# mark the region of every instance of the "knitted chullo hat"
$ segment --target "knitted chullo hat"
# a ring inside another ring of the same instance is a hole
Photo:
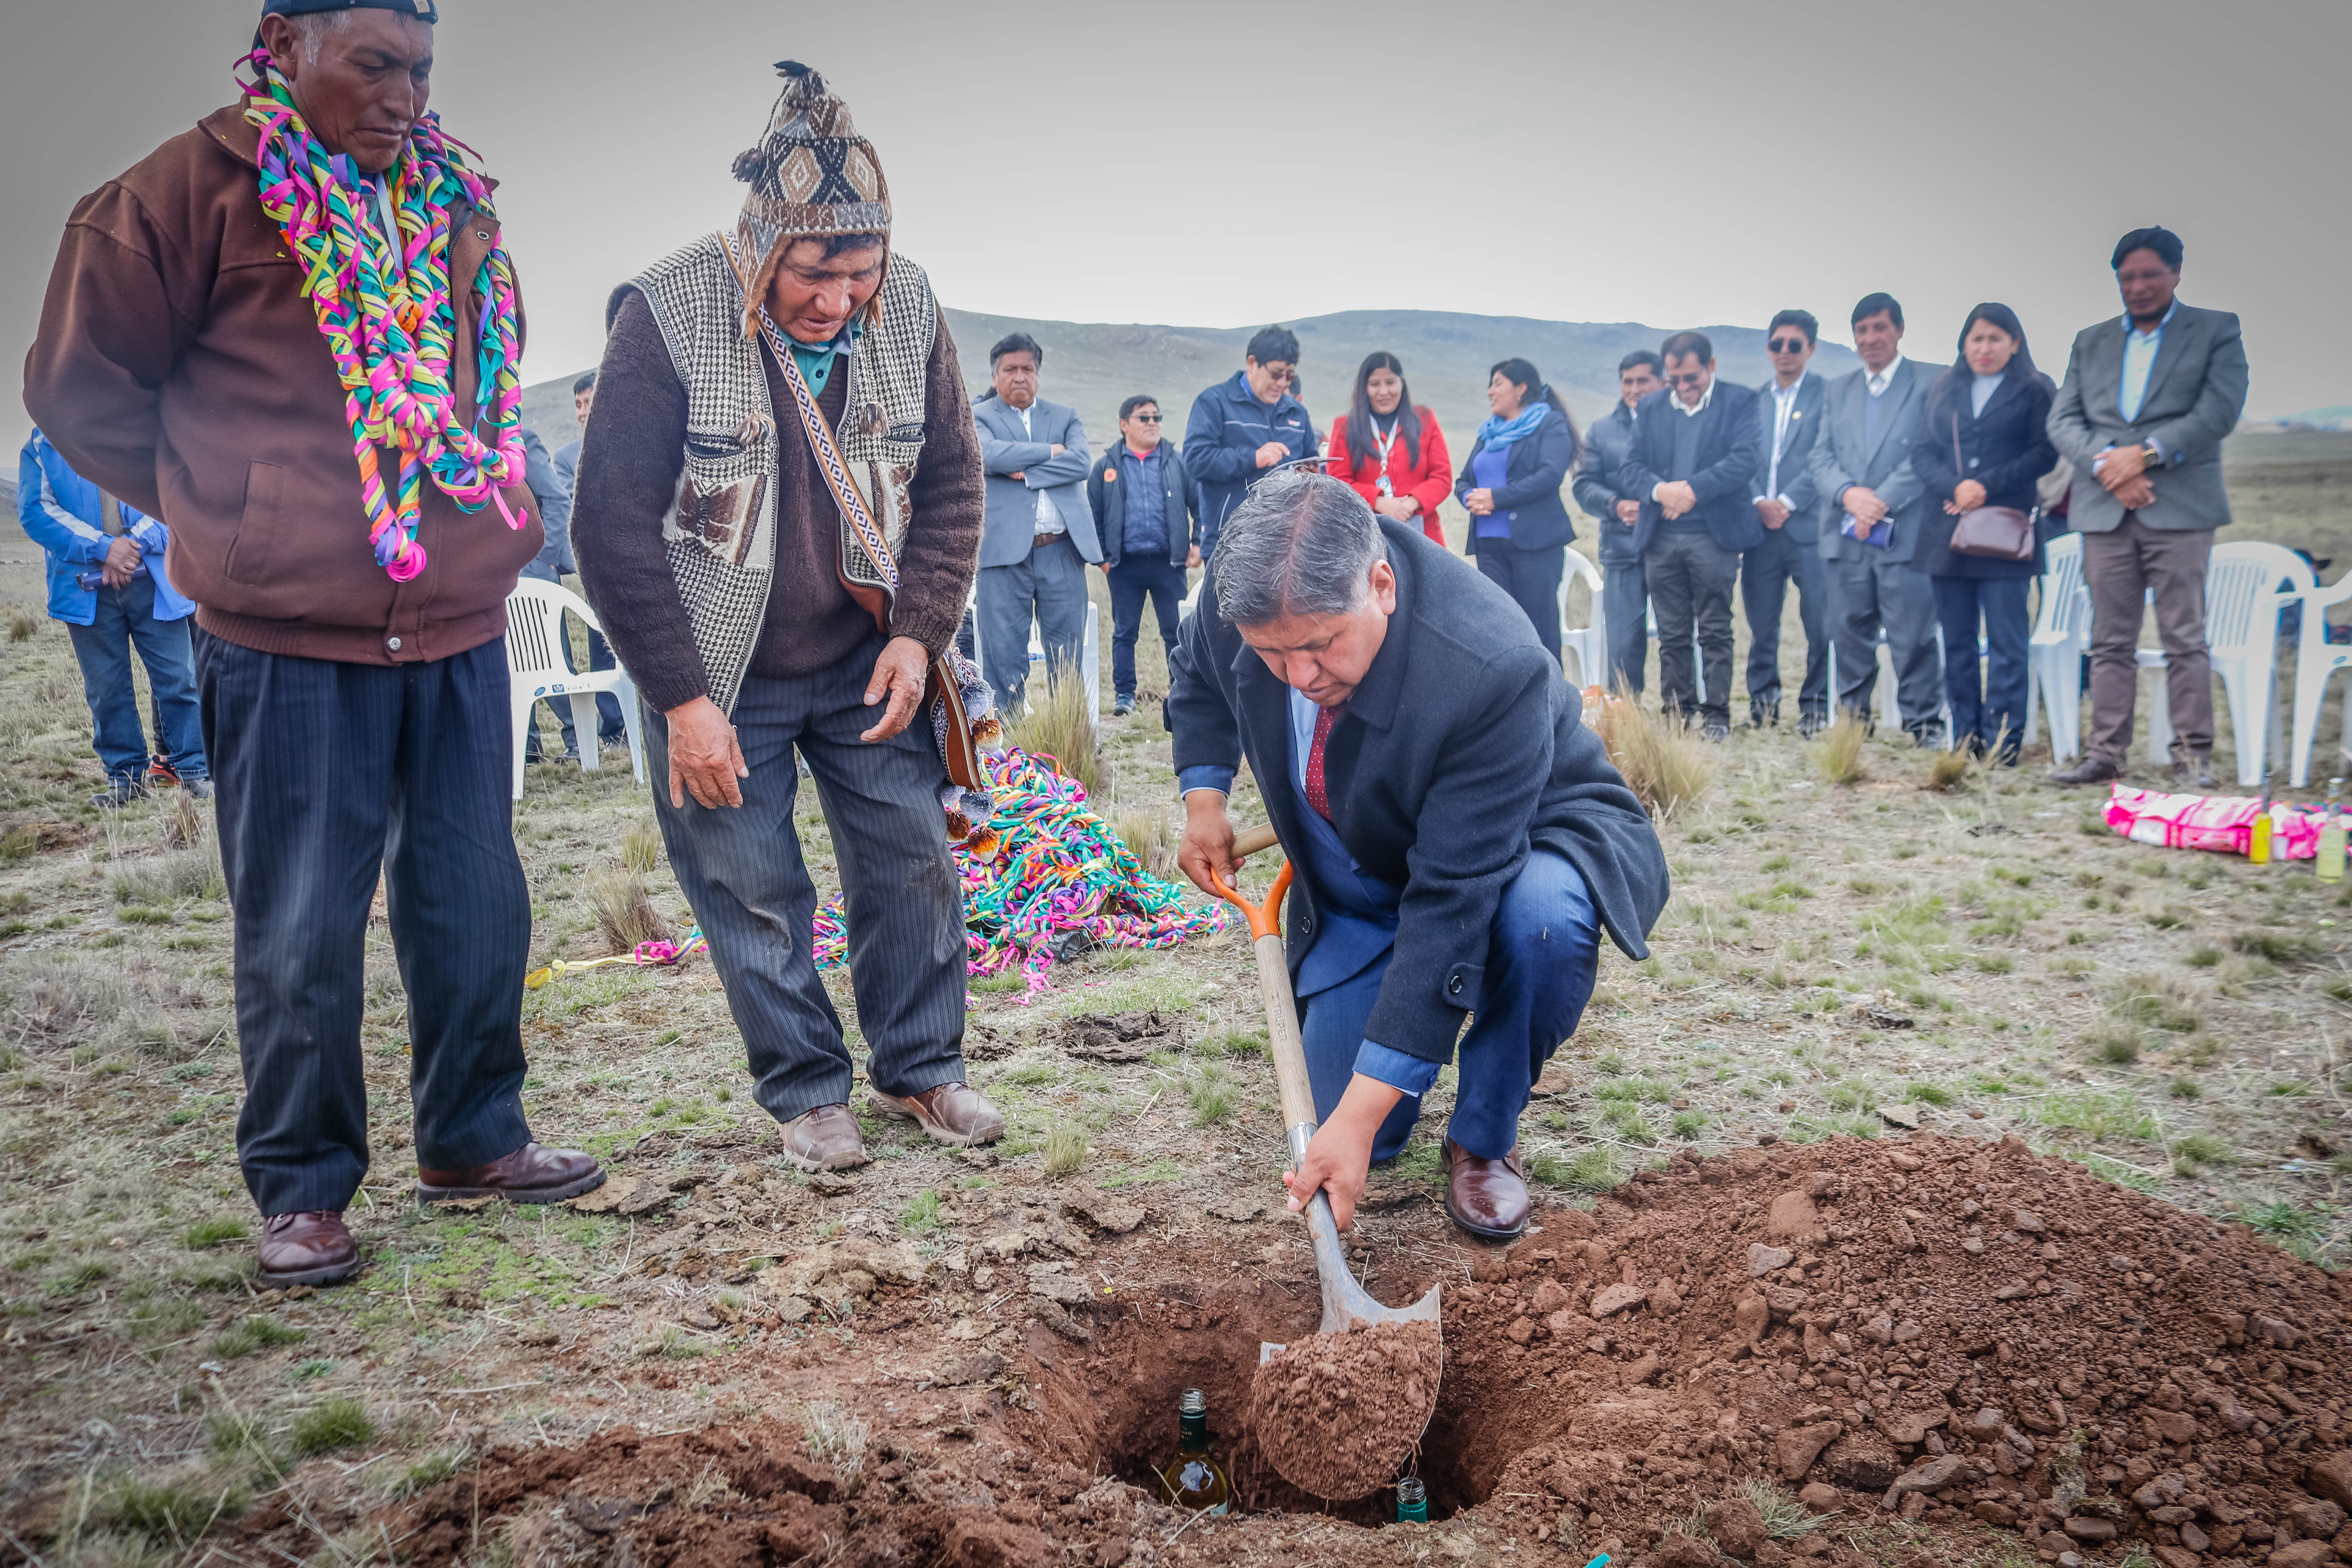
[[[736,230],[736,250],[753,268],[745,280],[748,335],[757,330],[756,311],[785,249],[797,239],[859,234],[880,235],[886,246],[892,218],[887,182],[872,145],[856,133],[847,105],[828,90],[821,74],[798,61],[785,60],[775,67],[785,84],[772,111],[769,127],[758,144],[737,156],[734,175],[751,186]]]

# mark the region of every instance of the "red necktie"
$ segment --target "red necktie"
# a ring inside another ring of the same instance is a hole
[[[1325,769],[1326,742],[1339,714],[1338,708],[1320,708],[1316,723],[1305,773],[1305,794],[1309,805],[1328,821],[1331,817],[1327,793]]]

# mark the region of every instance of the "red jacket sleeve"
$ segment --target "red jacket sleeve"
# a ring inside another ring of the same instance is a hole
[[[1343,415],[1335,419],[1329,437],[1329,461],[1325,472],[1349,484],[1369,504],[1380,499],[1378,464],[1359,466],[1354,459],[1345,441],[1347,416]]]
[[[1449,452],[1435,417],[1427,408],[1421,409],[1421,476],[1407,492],[1421,503],[1421,519],[1426,529],[1437,537],[1436,519],[1440,503],[1452,493],[1454,477]]]

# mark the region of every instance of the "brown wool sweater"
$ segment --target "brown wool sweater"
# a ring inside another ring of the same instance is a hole
[[[398,665],[458,655],[504,634],[506,596],[544,541],[531,492],[518,483],[505,499],[525,526],[511,530],[495,506],[467,515],[429,480],[423,487],[418,538],[429,556],[422,575],[394,583],[373,556],[343,390],[294,258],[257,201],[257,132],[235,105],[216,111],[76,205],[63,237],[26,371],[25,405],[76,470],[169,524],[167,574],[209,634],[265,652],[342,662]],[[498,235],[495,225],[465,209],[452,214],[451,276],[470,282]],[[452,363],[462,417],[474,417],[475,355],[462,348]],[[461,283],[457,342],[473,344],[481,300]]]
[[[614,319],[581,451],[571,535],[587,594],[618,657],[653,708],[666,711],[709,693],[705,671],[662,540],[662,521],[678,491],[688,417],[688,396],[648,304],[632,289]],[[850,597],[839,576],[839,510],[792,412],[793,396],[771,350],[762,343],[761,361],[779,425],[775,575],[749,673],[769,679],[809,675],[842,660],[875,630],[872,617]],[[892,612],[892,633],[916,638],[936,656],[955,637],[976,569],[984,504],[978,440],[951,337],[942,318],[929,363],[923,454],[908,492],[912,518],[899,552],[900,589]],[[839,428],[849,379],[845,364],[837,364],[818,401],[829,427]]]

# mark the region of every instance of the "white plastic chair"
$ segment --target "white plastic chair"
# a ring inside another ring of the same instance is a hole
[[[587,603],[558,584],[524,577],[507,599],[508,627],[506,640],[511,680],[512,799],[523,798],[526,739],[537,701],[570,700],[583,772],[601,768],[596,697],[613,693],[621,707],[635,777],[643,784],[646,775],[637,689],[624,668],[574,673],[565,658],[564,615],[571,613],[601,635],[604,629]]]
[[[2324,586],[2314,584],[2301,592],[2301,623],[2297,648],[2290,787],[2301,788],[2308,784],[2310,755],[2315,744],[2327,685],[2335,671],[2352,667],[2352,645],[2329,643],[2326,637],[2326,609],[2352,598],[2352,571],[2347,571],[2336,583]],[[2347,685],[2344,742],[2352,745],[2352,685]]]
[[[1563,653],[1572,653],[1578,661],[1575,683],[1579,688],[1608,684],[1606,632],[1601,573],[1592,563],[1572,548],[1566,549],[1566,568],[1560,591],[1561,638]],[[1580,579],[1589,586],[1591,601],[1590,625],[1583,628],[1570,628],[1568,623],[1570,588]]]
[[[2041,598],[2036,624],[2030,639],[2024,744],[2034,741],[2041,710],[2047,707],[2053,759],[2063,763],[2079,755],[2083,658],[2089,646],[2090,601],[2083,582],[2082,535],[2069,531],[2050,541],[2045,547],[2045,573],[2041,578]]]
[[[2206,584],[2205,624],[2211,672],[2221,679],[2231,723],[2241,787],[2257,787],[2262,782],[2269,757],[2284,747],[2283,712],[2276,700],[2278,623],[2286,602],[2305,598],[2317,585],[2307,562],[2285,547],[2257,542],[2234,542],[2215,546],[2210,553]],[[2168,763],[2175,732],[2170,719],[2167,658],[2161,648],[2137,648],[2137,668],[2158,672],[2147,708],[2148,759],[2155,765]]]
[[[1897,678],[1891,651],[1883,626],[1877,635],[1874,651],[1878,672],[1874,690],[1879,710],[1878,723],[1891,730],[1902,729]],[[1950,708],[1943,684],[1945,645],[1940,624],[1936,629],[1937,689],[1939,695],[1938,715],[1948,750],[1955,742]],[[1833,640],[1827,649],[1825,676],[1832,712],[1835,713],[1841,689],[1837,667],[1837,649]]]
[[[1104,710],[1100,658],[1099,609],[1089,600],[1082,635],[1079,659],[1079,677],[1088,689],[1092,721],[1098,730]],[[1029,634],[1029,672],[1024,682],[1024,710],[1034,710],[1028,694],[1041,689],[1047,677],[1046,655],[1040,631],[1033,618]],[[982,624],[977,610],[976,587],[968,595],[967,610],[971,613],[973,636],[973,663],[984,670]]]

